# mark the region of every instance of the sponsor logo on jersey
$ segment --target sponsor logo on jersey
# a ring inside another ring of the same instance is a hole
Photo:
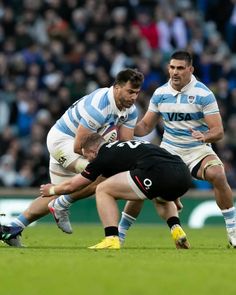
[[[192,119],[191,116],[191,114],[187,113],[169,113],[167,114],[169,121],[187,121]]]

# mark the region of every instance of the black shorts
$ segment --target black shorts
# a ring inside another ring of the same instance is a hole
[[[135,169],[130,171],[130,175],[132,179],[141,192],[149,199],[159,197],[167,201],[172,201],[180,197],[187,192],[191,185],[191,175],[187,166],[183,163],[169,163],[162,166],[158,165],[142,169]]]

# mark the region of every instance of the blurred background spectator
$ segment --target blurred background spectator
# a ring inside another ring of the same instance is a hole
[[[225,129],[225,138],[213,146],[223,160],[230,185],[236,190],[236,0],[116,0],[22,0],[20,6],[18,0],[0,0],[0,186],[11,187],[32,187],[49,181],[48,170],[48,154],[46,146],[46,136],[50,127],[74,101],[96,88],[109,86],[118,72],[127,66],[137,68],[145,74],[145,80],[137,104],[140,116],[144,114],[153,91],[167,80],[166,64],[170,54],[176,49],[188,49],[194,57],[195,73],[198,79],[202,80],[214,93],[218,101]],[[162,126],[161,122],[147,138],[158,144],[162,135]],[[193,181],[193,187],[200,189],[212,188],[205,182]]]

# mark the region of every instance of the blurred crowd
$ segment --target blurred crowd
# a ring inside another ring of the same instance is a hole
[[[48,168],[48,152],[46,146],[46,136],[50,127],[74,101],[99,87],[106,87],[111,85],[116,74],[125,67],[138,68],[146,77],[137,105],[141,116],[145,112],[152,94],[155,89],[168,79],[166,68],[169,56],[177,49],[188,49],[194,56],[195,76],[204,83],[214,92],[219,105],[225,129],[225,138],[213,146],[224,163],[228,180],[232,188],[236,188],[236,0],[149,0],[118,0],[0,0],[0,187],[33,187],[49,181]],[[162,129],[161,123],[150,136],[150,140],[160,141]],[[209,187],[209,183],[194,181],[192,186],[200,189]]]

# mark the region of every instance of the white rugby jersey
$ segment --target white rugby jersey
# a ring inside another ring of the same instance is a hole
[[[62,132],[75,138],[76,130],[79,124],[81,124],[85,127],[95,132],[104,127],[108,125],[112,126],[113,125],[117,126],[124,125],[129,128],[134,128],[137,120],[138,115],[136,107],[133,105],[132,107],[125,109],[121,111],[116,106],[114,97],[113,92],[113,85],[109,88],[100,88],[76,101],[62,116],[56,123],[55,127]]]
[[[219,109],[214,94],[202,83],[196,80],[193,74],[191,80],[180,92],[173,89],[170,84],[170,81],[162,86],[156,89],[150,101],[149,107],[149,111],[156,112],[162,116],[164,123],[164,132],[162,141],[173,146],[185,148],[189,148],[201,145],[202,143],[193,138],[189,129],[190,128],[204,132],[208,131],[208,126],[203,120],[206,115],[219,113]]]

